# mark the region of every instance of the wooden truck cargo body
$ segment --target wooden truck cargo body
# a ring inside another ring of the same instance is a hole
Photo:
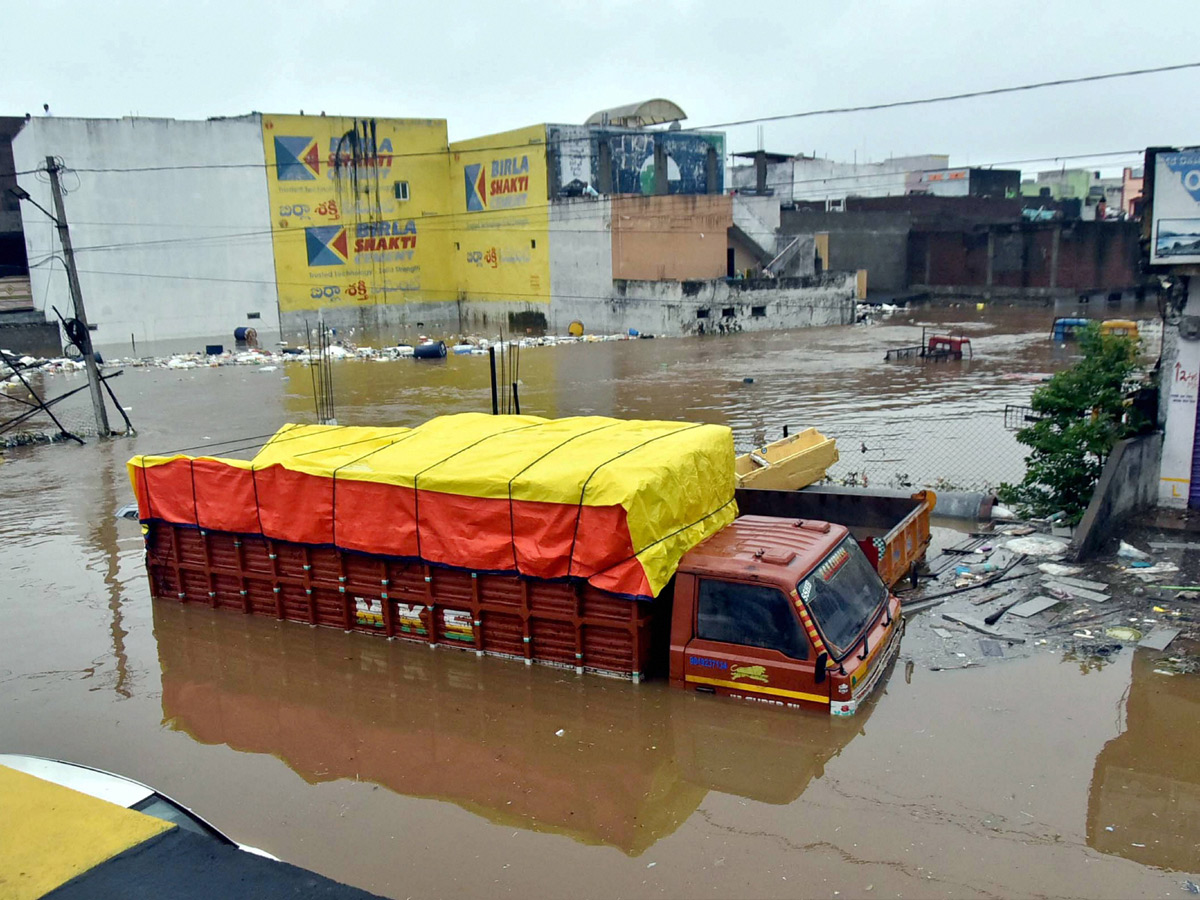
[[[580,580],[551,581],[501,573],[471,572],[362,553],[147,521],[147,562],[152,596],[272,618],[416,641],[636,680],[669,671],[673,686],[784,706],[828,709],[836,715],[852,715],[881,678],[899,643],[900,601],[891,596],[844,527],[818,522],[744,516],[688,553],[669,587],[655,601],[636,601],[602,591]],[[870,604],[848,630],[836,623],[840,609],[818,610],[802,595],[807,584],[858,565],[857,582],[871,592]],[[826,637],[833,627],[852,637]]]
[[[153,596],[297,622],[459,647],[495,655],[637,678],[647,669],[651,644],[652,605],[609,594],[580,581],[550,581],[505,574],[476,573],[337,549],[151,522],[147,536],[147,562]]]
[[[145,533],[151,596],[308,624],[376,634],[638,680],[651,673],[668,674],[674,686],[787,706],[807,706],[851,715],[883,675],[899,644],[899,604],[872,565],[892,562],[886,548],[808,512],[821,503],[799,491],[738,491],[751,514],[738,517],[729,429],[670,422],[629,422],[598,418],[552,420],[461,414],[406,430],[285,426],[251,462],[213,458],[136,457],[129,465]],[[894,534],[894,510],[874,511]]]

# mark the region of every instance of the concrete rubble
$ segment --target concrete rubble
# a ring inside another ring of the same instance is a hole
[[[1049,651],[1087,667],[1103,666],[1112,656],[1138,648],[1157,655],[1154,672],[1166,676],[1200,671],[1200,552],[1200,544],[1147,539],[1159,535],[1131,534],[1085,565],[1066,565],[1053,560],[1067,555],[1069,539],[1040,533],[1027,523],[995,522],[928,559],[929,580],[903,596],[907,626],[901,655],[934,671],[972,667]]]

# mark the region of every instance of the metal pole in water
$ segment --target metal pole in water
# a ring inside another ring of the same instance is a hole
[[[55,211],[54,221],[57,228],[68,277],[68,284],[74,307],[75,317],[81,325],[79,347],[84,359],[98,435],[101,439],[110,437],[111,433],[101,388],[99,372],[92,343],[64,207],[60,179],[60,169],[54,157],[48,156],[46,160],[46,170],[50,179]]]
[[[497,378],[495,349],[494,345],[488,347],[489,353],[491,388],[492,414],[499,415]]]

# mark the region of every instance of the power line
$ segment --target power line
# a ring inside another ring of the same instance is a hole
[[[827,115],[854,113],[915,106],[947,102],[1077,84],[1087,83],[1152,74],[1200,68],[1200,61],[1180,64],[1045,81],[1014,86],[943,95],[919,99],[887,102],[856,106],[838,107],[724,122],[705,126],[697,130],[723,128]]]
[[[294,227],[257,229],[250,231],[210,235],[196,235],[80,246],[75,248],[76,252],[115,250],[130,248],[180,244],[210,244],[221,241],[241,240],[285,234],[302,234],[305,226],[301,224]],[[489,225],[475,230],[480,234],[513,233],[612,233],[612,227],[580,228],[561,228],[563,222],[592,220],[596,218],[594,208],[578,209],[570,209],[564,217],[547,221]],[[380,225],[411,221],[418,223],[448,219],[477,220],[482,213],[516,216],[548,210],[555,206],[554,200],[519,208],[411,216],[367,218],[361,224]],[[948,172],[966,168],[983,168],[1039,162],[1141,155],[1141,150],[1099,152],[981,163],[970,166],[950,166],[922,171],[926,173]],[[767,186],[823,185],[831,182],[851,180],[860,183],[902,177],[905,171],[884,173],[867,173],[772,181]],[[77,226],[151,225],[157,227],[239,227],[235,225],[214,225],[194,226],[190,223],[108,223],[76,222]],[[459,224],[446,227],[419,227],[419,233],[468,234],[470,230]],[[629,229],[629,234],[683,234],[689,231],[677,229]],[[798,199],[815,198],[821,191],[798,194]],[[346,228],[354,228],[354,220],[344,223]],[[702,233],[707,230],[697,226],[694,233]],[[325,222],[324,225],[336,225],[342,222]]]
[[[864,112],[932,104],[1050,88],[1200,68],[1200,61],[1098,74],[916,99],[884,102],[853,106],[828,108],[750,118],[670,131],[633,131],[616,133],[634,135],[648,134],[669,136],[673,134],[690,133],[696,134],[717,129],[819,116]],[[574,143],[591,142],[598,134],[590,132],[576,137],[557,137],[553,144],[542,141],[455,149],[450,143],[438,150],[383,154],[376,153],[375,158],[386,157],[397,159],[455,154],[471,154],[501,150],[558,147]],[[172,166],[86,167],[73,168],[75,172],[98,173],[130,173],[198,169],[270,168],[272,164],[264,161],[248,163],[201,163]],[[13,174],[31,174],[42,170],[35,169]],[[356,121],[353,117],[327,117]]]

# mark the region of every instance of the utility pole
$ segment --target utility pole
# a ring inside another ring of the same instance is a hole
[[[108,438],[111,433],[101,388],[101,380],[92,345],[84,303],[74,257],[63,201],[60,179],[60,170],[53,156],[46,156],[46,163],[52,189],[55,213],[55,222],[63,252],[75,317],[81,325],[82,339],[80,348],[84,359],[98,434],[102,438]]]

